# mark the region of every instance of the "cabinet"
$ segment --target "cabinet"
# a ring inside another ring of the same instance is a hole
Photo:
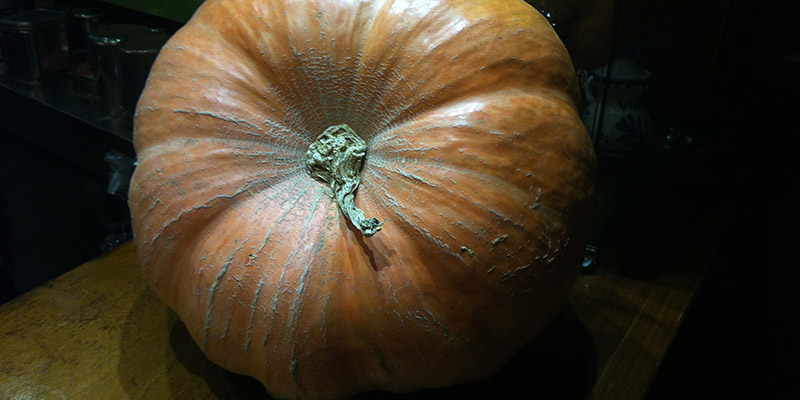
[[[110,125],[92,124],[75,115],[81,104],[65,103],[69,96],[34,91],[5,80],[0,74],[0,303],[26,292],[111,248],[109,239],[114,235],[125,236],[129,219],[126,202],[123,197],[106,193],[110,171],[103,156],[113,150],[130,157],[134,155],[132,143],[119,133],[126,128],[118,128],[117,136]],[[47,90],[59,91],[58,86]]]

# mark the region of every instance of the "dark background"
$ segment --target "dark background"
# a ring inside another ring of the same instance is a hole
[[[650,399],[718,398],[722,397],[795,398],[800,394],[796,381],[800,374],[797,316],[798,248],[799,197],[797,119],[800,114],[800,2],[783,0],[637,1],[620,0],[617,4],[616,22],[612,33],[616,45],[635,45],[639,50],[639,63],[653,72],[655,78],[648,99],[655,125],[674,125],[694,131],[696,139],[713,145],[700,153],[717,164],[710,188],[737,200],[740,212],[723,239],[719,253],[698,292],[650,390]]]
[[[747,397],[760,398],[797,398],[800,393],[796,381],[800,374],[797,322],[798,244],[800,189],[797,160],[800,155],[797,122],[800,117],[800,2],[789,0],[540,0],[531,2],[535,7],[553,12],[552,21],[570,51],[577,69],[592,70],[607,63],[614,48],[635,46],[637,63],[653,73],[653,82],[645,99],[653,120],[655,142],[663,140],[669,127],[691,132],[695,142],[687,149],[690,161],[706,166],[696,171],[705,182],[702,188],[685,187],[684,198],[707,198],[709,192],[732,199],[739,212],[724,234],[716,257],[694,299],[647,395],[651,399]]]
[[[63,63],[67,68],[49,76],[39,85],[27,85],[10,79],[6,66],[0,63],[0,304],[26,292],[109,250],[130,237],[130,219],[126,196],[127,187],[115,193],[108,192],[112,170],[105,158],[109,153],[133,160],[135,156],[131,139],[132,125],[129,118],[111,118],[107,110],[108,99],[101,96],[93,100],[75,95],[66,57]],[[0,4],[15,3],[14,8],[51,7],[64,10],[101,5],[105,13],[103,24],[135,23],[172,32],[181,24],[97,1],[9,0]]]
[[[667,128],[685,129],[695,136],[694,158],[707,161],[708,190],[733,198],[740,211],[725,234],[719,250],[652,385],[649,399],[717,398],[722,397],[796,398],[800,391],[795,382],[800,375],[796,317],[798,313],[797,289],[800,248],[797,244],[800,200],[797,163],[800,107],[800,2],[789,0],[640,0],[577,0],[528,2],[552,9],[559,33],[572,53],[577,69],[593,69],[607,62],[614,47],[636,46],[638,63],[653,72],[654,81],[646,99],[655,125],[654,141],[662,140]],[[105,193],[109,172],[102,158],[111,149],[133,156],[131,143],[29,98],[0,87],[0,304],[96,256],[104,251],[104,242],[128,221],[125,199]],[[88,2],[64,1],[68,5],[84,5]]]

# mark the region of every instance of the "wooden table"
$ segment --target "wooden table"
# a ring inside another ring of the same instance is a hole
[[[650,191],[653,202],[639,201],[625,206],[625,217],[611,229],[601,247],[597,270],[578,279],[569,300],[545,333],[524,349],[492,379],[482,382],[406,395],[367,393],[359,398],[440,398],[445,395],[498,398],[533,398],[539,395],[560,398],[634,399],[643,397],[708,266],[714,259],[722,232],[734,217],[736,208],[710,197],[698,202],[669,190]],[[161,303],[143,281],[131,242],[0,307],[0,399],[235,399],[266,398],[266,391],[253,379],[228,373],[206,360],[174,313]]]

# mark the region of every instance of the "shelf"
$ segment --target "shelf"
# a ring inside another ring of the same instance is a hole
[[[40,105],[62,113],[66,116],[80,121],[128,142],[132,142],[132,124],[129,119],[121,118],[111,118],[103,106],[109,102],[105,97],[91,98],[88,94],[82,95],[75,90],[76,82],[67,72],[62,72],[53,79],[36,86],[10,79],[4,74],[0,74],[0,88],[4,89],[39,103]],[[91,91],[91,81],[84,82],[86,93]]]

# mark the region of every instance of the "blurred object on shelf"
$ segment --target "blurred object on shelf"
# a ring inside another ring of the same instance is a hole
[[[671,151],[683,148],[691,144],[693,140],[694,133],[691,131],[686,129],[676,128],[672,127],[668,129],[665,139],[664,137],[664,151]]]
[[[100,23],[103,13],[101,8],[84,8],[72,10],[69,15],[67,22],[67,30],[70,58],[72,70],[72,76],[74,79],[74,90],[79,94],[85,96],[90,96],[93,87],[94,75],[89,50],[89,35]]]
[[[585,248],[584,258],[582,262],[581,275],[588,275],[592,273],[596,270],[597,255],[599,248],[591,244],[587,244]]]
[[[114,149],[106,153],[104,159],[108,165],[109,174],[109,180],[106,192],[110,195],[119,196],[123,201],[127,201],[128,193],[128,189],[133,171],[135,167],[135,159],[128,156],[119,150]]]
[[[616,50],[610,63],[591,72],[583,85],[584,92],[589,104],[582,114],[582,119],[596,147],[598,154],[614,157],[624,157],[640,151],[644,148],[652,133],[652,124],[650,115],[642,99],[652,80],[652,74],[634,62],[635,48],[629,47]]]
[[[66,33],[65,29],[66,17],[63,12],[46,9],[39,9],[17,13],[0,19],[0,30],[2,34],[3,46],[9,75],[12,79],[34,85],[40,85],[43,81],[53,78],[56,72],[66,69],[68,65]]]
[[[122,104],[123,114],[127,117],[132,117],[139,97],[143,91],[148,74],[160,50],[171,36],[163,33],[153,33],[145,35],[133,37],[123,40],[117,45],[120,59],[120,74],[123,100]]]
[[[0,20],[10,16],[33,8],[33,4],[32,0],[0,0]],[[6,62],[6,52],[2,37],[2,33],[0,30],[0,62]]]
[[[118,45],[121,41],[130,38],[149,34],[151,30],[147,26],[135,24],[110,24],[108,25],[100,25],[89,34],[89,50],[95,79],[93,94],[94,99],[107,96],[108,115],[112,118],[119,118],[122,114],[122,89],[120,71]]]
[[[121,245],[133,239],[132,228],[129,221],[125,221],[121,222],[107,223],[105,227],[107,235],[102,241],[99,246],[99,250],[101,254],[108,253]]]

